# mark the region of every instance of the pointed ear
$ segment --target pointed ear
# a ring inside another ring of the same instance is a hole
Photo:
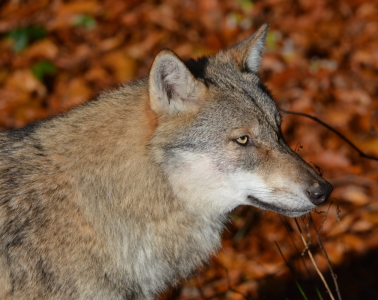
[[[265,40],[269,25],[264,23],[253,35],[234,46],[229,49],[228,51],[233,57],[236,61],[241,69],[257,73],[260,69],[262,57],[262,52],[264,48]]]
[[[167,49],[161,51],[156,57],[152,66],[149,77],[149,89],[151,109],[159,114],[175,114],[189,110],[200,105],[201,94],[202,94],[205,88],[204,84],[196,79],[177,55],[172,51]]]

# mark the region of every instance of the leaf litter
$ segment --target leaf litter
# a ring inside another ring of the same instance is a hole
[[[282,109],[312,115],[333,127],[369,155],[378,155],[378,38],[378,2],[363,0],[282,1],[278,0],[261,1],[243,0],[180,1],[130,0],[81,1],[36,0],[32,1],[2,1],[0,8],[0,130],[19,128],[30,123],[67,110],[88,100],[104,89],[108,89],[147,73],[156,54],[163,48],[170,48],[185,58],[210,54],[231,45],[253,33],[264,22],[270,23],[261,75]],[[312,120],[288,114],[284,116],[283,131],[290,146],[307,161],[321,168],[324,176],[334,184],[331,207],[327,202],[318,211],[328,211],[327,215],[313,213],[313,219],[319,231],[315,232],[307,218],[298,219],[318,267],[332,286],[327,264],[315,236],[319,234],[337,275],[343,299],[376,299],[378,294],[374,265],[378,264],[378,162],[362,158],[338,136]],[[270,212],[262,212],[253,208],[241,207],[234,212],[234,218],[223,235],[223,248],[208,266],[199,270],[195,277],[163,295],[159,299],[303,299],[303,294],[310,299],[328,299],[327,293],[316,276],[314,265],[309,260],[294,221]]]

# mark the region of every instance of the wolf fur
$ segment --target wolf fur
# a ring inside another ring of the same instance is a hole
[[[282,136],[280,128],[281,119],[278,109],[257,75],[261,62],[261,54],[268,25],[263,25],[255,34],[231,48],[215,55],[194,60],[183,61],[170,50],[163,50],[156,57],[149,76],[102,94],[96,99],[65,114],[22,129],[0,133],[0,299],[32,300],[75,299],[153,299],[169,285],[174,285],[178,279],[188,277],[219,248],[223,224],[231,210],[240,205],[252,205],[293,217],[308,213],[318,204],[326,200],[333,188],[289,148]]]

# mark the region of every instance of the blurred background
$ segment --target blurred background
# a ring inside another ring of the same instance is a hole
[[[336,129],[367,154],[378,156],[378,1],[360,0],[259,0],[181,0],[160,1],[120,0],[92,0],[74,1],[52,0],[1,0],[0,5],[0,130],[19,128],[29,123],[61,113],[94,97],[102,90],[116,87],[120,84],[147,74],[155,55],[163,48],[170,48],[183,58],[196,57],[215,53],[220,49],[230,46],[253,33],[264,22],[270,23],[261,75],[281,108],[315,116]],[[334,185],[334,191],[329,201],[312,214],[314,223],[308,218],[298,219],[299,224],[307,244],[306,248],[295,221],[270,212],[264,212],[248,207],[241,207],[234,212],[223,238],[223,248],[209,265],[199,270],[195,277],[162,295],[159,299],[326,299],[339,299],[328,265],[329,261],[336,275],[342,299],[378,299],[378,280],[376,276],[378,265],[378,162],[362,157],[337,135],[310,119],[289,114],[284,117],[283,126],[284,134],[291,147],[316,168]],[[317,274],[306,249],[310,250],[318,268],[326,279],[332,295],[328,292]],[[322,242],[329,259],[325,258],[317,234]]]

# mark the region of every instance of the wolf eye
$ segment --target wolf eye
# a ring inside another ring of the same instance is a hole
[[[238,144],[243,146],[247,145],[250,141],[250,137],[248,135],[245,135],[241,136],[235,139],[235,140]]]

